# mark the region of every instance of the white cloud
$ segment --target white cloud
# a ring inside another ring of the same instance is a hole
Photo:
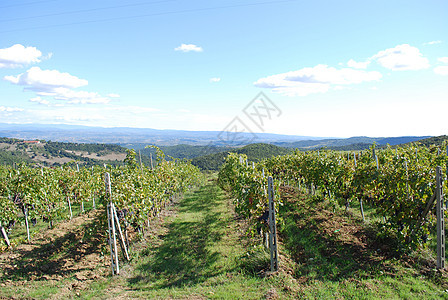
[[[438,58],[438,61],[444,63],[448,63],[448,57],[442,57]]]
[[[188,52],[194,51],[192,52],[202,52],[203,50],[202,48],[196,45],[192,44],[180,44],[182,45],[177,47],[173,50],[177,51]]]
[[[213,77],[212,79],[211,77],[209,81],[213,83],[220,82],[221,80],[221,78],[217,77]]]
[[[45,91],[51,90],[55,88],[61,87],[68,88],[75,88],[87,85],[88,81],[84,79],[79,79],[79,78],[68,73],[62,73],[56,70],[42,70],[38,67],[32,67],[24,73],[20,74],[16,76],[5,76],[4,79],[14,84],[25,86],[31,90],[40,91],[40,90]]]
[[[0,112],[19,112],[24,111],[24,109],[16,107],[10,107],[0,106]]]
[[[312,68],[304,68],[299,70],[270,76],[257,80],[254,84],[255,86],[263,88],[269,88],[276,92],[284,94],[288,96],[306,96],[310,94],[327,92],[331,86],[358,84],[363,82],[376,81],[380,80],[382,76],[378,71],[371,71],[357,70],[349,68],[338,69],[324,65],[318,65]]]
[[[107,95],[109,98],[120,98],[120,95],[115,93],[111,93]]]
[[[401,70],[415,70],[426,69],[430,67],[428,59],[424,57],[420,52],[418,48],[411,46],[407,44],[403,44],[395,47],[384,50],[379,52],[370,58],[371,60],[375,60],[381,65],[386,68],[394,71]]]
[[[49,105],[50,103],[49,101],[41,98],[41,97],[38,96],[30,99],[29,100],[30,102],[34,102],[42,105]]]
[[[443,42],[441,40],[437,40],[435,41],[431,41],[423,44],[426,45],[430,45],[439,44]]]
[[[0,68],[16,68],[31,64],[32,63],[37,63],[42,60],[39,59],[42,55],[41,51],[34,47],[26,47],[20,44],[16,44],[8,48],[0,49]]]
[[[318,65],[312,68],[304,68],[300,70],[286,73],[286,79],[292,81],[296,81],[306,83],[313,83],[336,84],[353,84],[360,83],[365,81],[369,81],[378,80],[381,78],[381,73],[374,71],[369,72],[361,70],[356,70],[349,68],[337,69],[333,67],[329,67],[326,65]]]
[[[367,67],[370,63],[370,61],[362,62],[356,62],[355,60],[351,59],[350,59],[347,64],[348,67],[359,69],[366,69]]]
[[[71,104],[105,104],[111,101],[108,97],[103,97],[95,92],[80,91],[76,91],[69,89],[61,87],[62,88],[56,88],[53,95],[55,100],[62,100],[66,101]]]
[[[38,67],[32,67],[24,73],[14,76],[5,76],[4,80],[8,81],[14,84],[24,86],[24,90],[33,91],[39,96],[53,97],[56,100],[60,100],[65,101],[70,104],[105,104],[110,102],[112,98],[116,98],[120,96],[117,94],[110,94],[106,97],[102,96],[96,92],[80,91],[73,90],[76,88],[88,85],[88,80],[78,78],[68,73],[63,73],[56,70],[42,70]],[[39,102],[35,101],[41,104],[48,104]],[[42,99],[39,101],[47,101]]]
[[[111,111],[115,111],[132,114],[141,114],[148,113],[159,112],[160,110],[156,108],[149,107],[135,106],[114,106],[112,107],[108,107],[107,109]]]
[[[445,76],[448,75],[448,66],[438,66],[433,69],[434,73],[436,73],[436,74]]]

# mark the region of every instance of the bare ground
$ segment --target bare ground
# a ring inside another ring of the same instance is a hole
[[[73,278],[73,282],[60,291],[60,299],[68,291],[86,288],[91,282],[105,275],[109,270],[107,258],[102,253],[106,238],[103,230],[98,229],[99,221],[102,210],[95,210],[59,224],[52,229],[36,234],[30,243],[24,243],[0,255],[0,287],[11,287],[29,284],[31,282],[41,282],[50,286],[65,278]]]

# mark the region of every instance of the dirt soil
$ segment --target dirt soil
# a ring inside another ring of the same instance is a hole
[[[75,217],[70,221],[66,221],[56,224],[54,228],[37,233],[33,236],[30,243],[24,243],[0,254],[0,287],[14,287],[25,286],[32,282],[36,283],[41,282],[47,286],[60,285],[57,294],[51,296],[57,299],[64,299],[77,295],[83,290],[89,289],[90,285],[95,281],[107,280],[111,273],[109,247],[107,241],[107,225],[103,208]],[[139,240],[138,235],[131,227],[128,233],[131,242],[131,252],[135,253],[150,246],[155,246],[163,241],[163,237],[168,231],[166,225],[167,219],[176,215],[178,199],[168,205],[155,217],[150,220],[150,226],[145,228],[143,240]],[[121,249],[119,249],[120,261],[120,274],[124,279],[132,275],[132,265],[124,263]],[[120,293],[111,289],[112,294],[121,294],[127,299],[127,292],[118,287]],[[64,282],[65,286],[61,288],[61,282]]]
[[[81,289],[86,286],[92,281],[102,276],[110,271],[108,257],[103,256],[102,252],[106,238],[104,230],[99,230],[99,220],[102,210],[95,210],[58,224],[53,228],[37,234],[33,237],[30,243],[21,244],[7,252],[0,254],[0,285],[5,286],[23,285],[30,281],[58,281],[68,277],[76,279],[72,285],[65,288],[70,289]]]

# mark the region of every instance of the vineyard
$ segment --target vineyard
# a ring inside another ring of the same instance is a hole
[[[448,161],[446,145],[429,147],[413,144],[408,146],[348,152],[326,150],[302,151],[252,162],[243,154],[229,153],[218,174],[205,175],[187,160],[166,160],[163,152],[157,148],[153,165],[145,166],[138,159],[135,151],[129,149],[123,166],[106,166],[80,167],[73,163],[53,168],[32,167],[26,164],[0,167],[0,218],[2,230],[0,264],[0,298],[129,298],[189,298],[200,299],[217,298],[265,299],[323,298],[416,297],[443,298],[448,282],[445,271],[436,268],[433,249],[429,259],[411,259],[413,251],[429,248],[438,227],[435,205],[447,190],[446,174]],[[40,228],[40,234],[29,234],[32,227]],[[397,261],[397,257],[403,257],[404,269]],[[354,209],[361,218],[352,217]]]
[[[334,207],[343,205],[347,210],[354,201],[359,202],[364,217],[363,204],[373,208],[381,223],[382,230],[398,239],[404,249],[413,249],[426,243],[430,232],[435,228],[436,218],[430,211],[436,195],[436,169],[439,165],[444,171],[440,178],[446,178],[447,162],[447,153],[436,147],[425,147],[412,145],[407,147],[389,148],[375,151],[375,145],[369,150],[355,153],[324,150],[308,152],[296,152],[290,155],[278,156],[256,164],[249,164],[245,156],[230,154],[219,175],[219,182],[222,188],[232,193],[234,198],[237,212],[249,219],[253,233],[260,229],[266,223],[263,217],[267,207],[266,189],[267,185],[267,176],[272,175],[277,192],[280,186],[293,185],[313,195],[319,194],[320,201],[329,201]],[[447,181],[443,179],[443,189],[447,191]]]
[[[89,203],[90,207],[104,206],[109,201],[113,201],[117,210],[117,214],[125,229],[130,226],[137,232],[141,234],[146,224],[150,219],[159,214],[162,208],[175,197],[180,195],[190,188],[200,183],[202,175],[198,169],[190,164],[182,161],[165,161],[163,152],[158,150],[157,166],[153,168],[148,168],[137,164],[135,152],[129,149],[125,167],[102,167],[80,168],[76,165],[54,168],[32,168],[24,164],[16,167],[0,167],[0,220],[4,237],[2,243],[14,244],[15,240],[9,241],[6,231],[11,232],[16,224],[25,223],[28,233],[28,241],[30,240],[29,229],[29,221],[35,226],[38,221],[47,222],[50,228],[58,221],[73,218],[72,206],[76,205],[80,207],[81,212],[85,211],[84,207]],[[104,176],[106,172],[110,173],[112,184],[112,198],[106,194]]]

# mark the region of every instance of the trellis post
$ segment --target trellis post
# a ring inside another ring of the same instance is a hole
[[[7,245],[9,247],[11,245],[7,234],[4,228],[1,223],[0,221],[0,229]]]
[[[442,179],[443,181],[442,173],[442,169],[439,165],[436,169],[436,204],[437,226],[437,269],[445,269],[445,229],[444,219],[443,196],[443,190]]]
[[[276,219],[275,208],[274,197],[274,193],[273,180],[272,176],[268,176],[268,188],[269,210],[269,224],[270,228],[269,239],[270,252],[271,264],[271,272],[278,271],[278,251],[277,238]]]
[[[105,184],[106,192],[109,196],[110,203],[107,206],[108,225],[110,252],[111,250],[111,262],[112,274],[118,275],[119,273],[118,253],[117,251],[116,238],[114,214],[114,207],[112,202],[110,174],[106,172],[105,175]]]

